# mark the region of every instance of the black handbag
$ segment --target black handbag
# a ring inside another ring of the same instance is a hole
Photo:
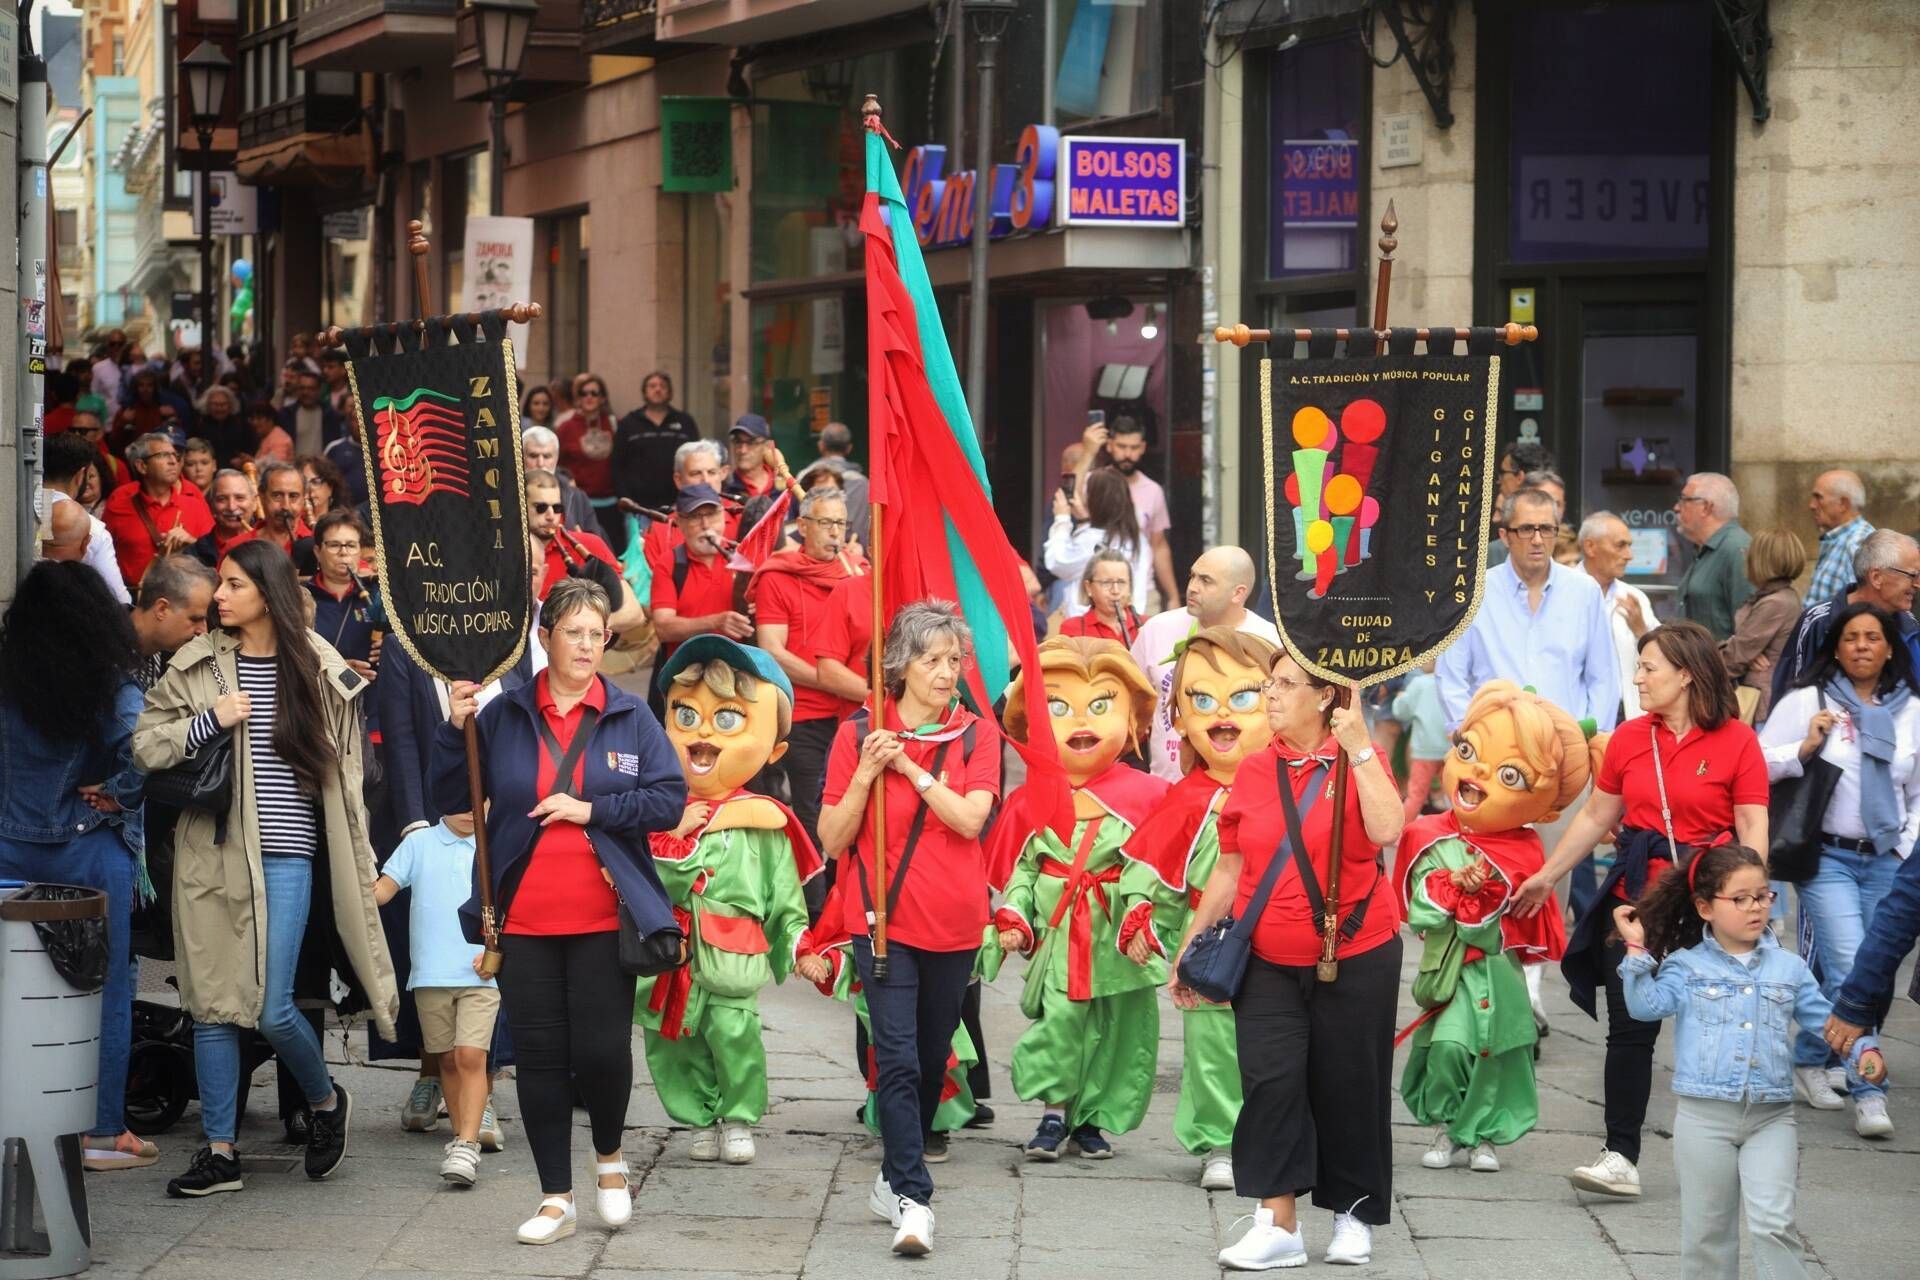
[[[1823,821],[1842,770],[1818,752],[1802,766],[1801,777],[1777,781],[1770,789],[1768,871],[1769,878],[1800,884],[1816,876],[1821,862]],[[1820,709],[1825,709],[1824,691],[1819,694]]]
[[[211,814],[215,820],[215,845],[224,844],[234,785],[234,731],[227,729],[208,741],[179,765],[149,773],[145,779],[144,799],[182,810],[196,810]],[[229,692],[221,673],[216,654],[212,663],[214,680],[222,697]]]
[[[1179,961],[1180,980],[1203,999],[1216,1004],[1227,1004],[1238,994],[1246,971],[1254,928],[1262,915],[1282,869],[1290,862],[1289,850],[1303,833],[1304,816],[1311,813],[1321,794],[1327,768],[1317,769],[1308,786],[1305,811],[1298,809],[1282,764],[1275,767],[1281,771],[1278,789],[1283,802],[1288,830],[1268,865],[1242,917],[1226,916],[1192,938]]]

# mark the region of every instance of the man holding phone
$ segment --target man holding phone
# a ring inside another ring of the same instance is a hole
[[[1129,415],[1116,416],[1109,428],[1104,411],[1091,409],[1083,436],[1079,474],[1075,478],[1076,483],[1067,490],[1069,499],[1077,502],[1082,494],[1084,475],[1098,465],[1110,465],[1127,480],[1141,533],[1148,538],[1152,553],[1154,578],[1164,604],[1170,605],[1180,597],[1173,569],[1168,535],[1171,525],[1164,489],[1140,468],[1146,449],[1144,426]]]

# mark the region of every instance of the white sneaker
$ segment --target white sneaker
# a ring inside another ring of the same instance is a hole
[[[1349,1212],[1335,1214],[1333,1236],[1324,1255],[1325,1263],[1339,1265],[1364,1265],[1371,1261],[1371,1228]]]
[[[463,1188],[470,1188],[476,1183],[480,1162],[481,1149],[477,1143],[466,1142],[456,1138],[445,1144],[443,1160],[439,1167],[440,1176],[451,1185]]]
[[[892,1193],[890,1186],[882,1172],[877,1175],[869,1196],[869,1209],[878,1218],[896,1227],[900,1225],[900,1208],[901,1200]]]
[[[1866,1138],[1883,1138],[1891,1136],[1894,1131],[1894,1125],[1888,1113],[1886,1099],[1883,1095],[1872,1094],[1854,1099],[1856,1134]]]
[[[1830,1088],[1838,1094],[1845,1095],[1849,1088],[1846,1066],[1828,1066],[1825,1070],[1827,1082]]]
[[[1216,1255],[1219,1265],[1228,1269],[1250,1271],[1298,1267],[1307,1264],[1308,1257],[1303,1228],[1290,1232],[1275,1226],[1271,1210],[1261,1207],[1252,1216],[1252,1226],[1239,1240],[1223,1249]]]
[[[1577,1167],[1569,1177],[1574,1188],[1594,1193],[1622,1197],[1638,1197],[1641,1193],[1640,1179],[1635,1164],[1619,1153],[1603,1148],[1600,1157],[1592,1165]]]
[[[934,1222],[934,1215],[928,1206],[903,1196],[897,1198],[899,1216],[897,1229],[891,1246],[894,1253],[906,1256],[924,1256],[931,1253]]]
[[[1827,1069],[1822,1067],[1795,1067],[1793,1073],[1796,1095],[1815,1109],[1828,1111],[1842,1109],[1845,1104],[1844,1098],[1837,1092],[1829,1079]]]
[[[485,1105],[477,1134],[477,1140],[482,1152],[495,1153],[504,1150],[504,1136],[498,1120],[492,1095],[490,1094]]]
[[[1202,1189],[1209,1191],[1232,1191],[1235,1187],[1231,1151],[1221,1147],[1210,1152],[1204,1159],[1200,1182]]]
[[[597,1215],[607,1226],[618,1227],[628,1222],[632,1214],[633,1197],[626,1163],[622,1160],[604,1163],[596,1161],[594,1167],[596,1185],[595,1194],[595,1206]],[[611,1189],[598,1186],[599,1177],[618,1173],[622,1178],[621,1186]]]
[[[1493,1145],[1489,1142],[1483,1141],[1474,1148],[1469,1161],[1471,1171],[1491,1173],[1500,1171],[1500,1162]]]
[[[690,1160],[704,1162],[717,1162],[721,1156],[721,1126],[715,1125],[697,1132],[692,1141],[689,1153]]]
[[[1460,1163],[1468,1149],[1451,1139],[1445,1126],[1441,1126],[1437,1131],[1430,1149],[1421,1156],[1422,1167],[1435,1170],[1443,1170]]]
[[[516,1234],[519,1243],[530,1245],[546,1245],[573,1235],[576,1227],[577,1212],[574,1200],[553,1195],[542,1200],[540,1209],[558,1208],[564,1211],[560,1217],[554,1217],[539,1213],[521,1224]]]
[[[729,1124],[724,1127],[723,1142],[723,1156],[726,1163],[736,1165],[751,1163],[756,1158],[756,1149],[751,1127],[741,1124]]]

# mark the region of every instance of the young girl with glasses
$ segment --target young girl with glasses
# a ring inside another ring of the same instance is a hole
[[[1637,904],[1616,906],[1613,916],[1627,953],[1619,966],[1627,1007],[1636,1019],[1676,1019],[1673,1090],[1680,1097],[1673,1132],[1674,1159],[1681,1196],[1682,1272],[1690,1277],[1735,1279],[1740,1273],[1739,1226],[1743,1209],[1756,1272],[1773,1277],[1806,1277],[1805,1250],[1794,1222],[1797,1144],[1791,1067],[1794,1022],[1818,1034],[1831,1008],[1805,961],[1777,945],[1767,926],[1773,895],[1761,856],[1743,845],[1723,843],[1667,870]],[[1869,1036],[1848,1041],[1844,1050],[1862,1078],[1878,1082],[1885,1077],[1885,1064]]]

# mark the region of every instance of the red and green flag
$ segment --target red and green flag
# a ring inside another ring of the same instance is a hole
[[[1010,679],[1009,644],[1024,670],[1038,670],[1028,599],[1019,561],[993,508],[984,460],[943,330],[915,232],[883,136],[872,130],[866,136],[866,189],[860,224],[865,238],[872,504],[884,510],[884,556],[879,583],[884,617],[917,600],[935,597],[957,602],[973,633],[976,660],[965,676],[973,702],[986,715]],[[1046,808],[1071,829],[1071,808],[1043,693],[1026,698],[1031,742],[1022,750],[1036,794],[1055,792]]]

